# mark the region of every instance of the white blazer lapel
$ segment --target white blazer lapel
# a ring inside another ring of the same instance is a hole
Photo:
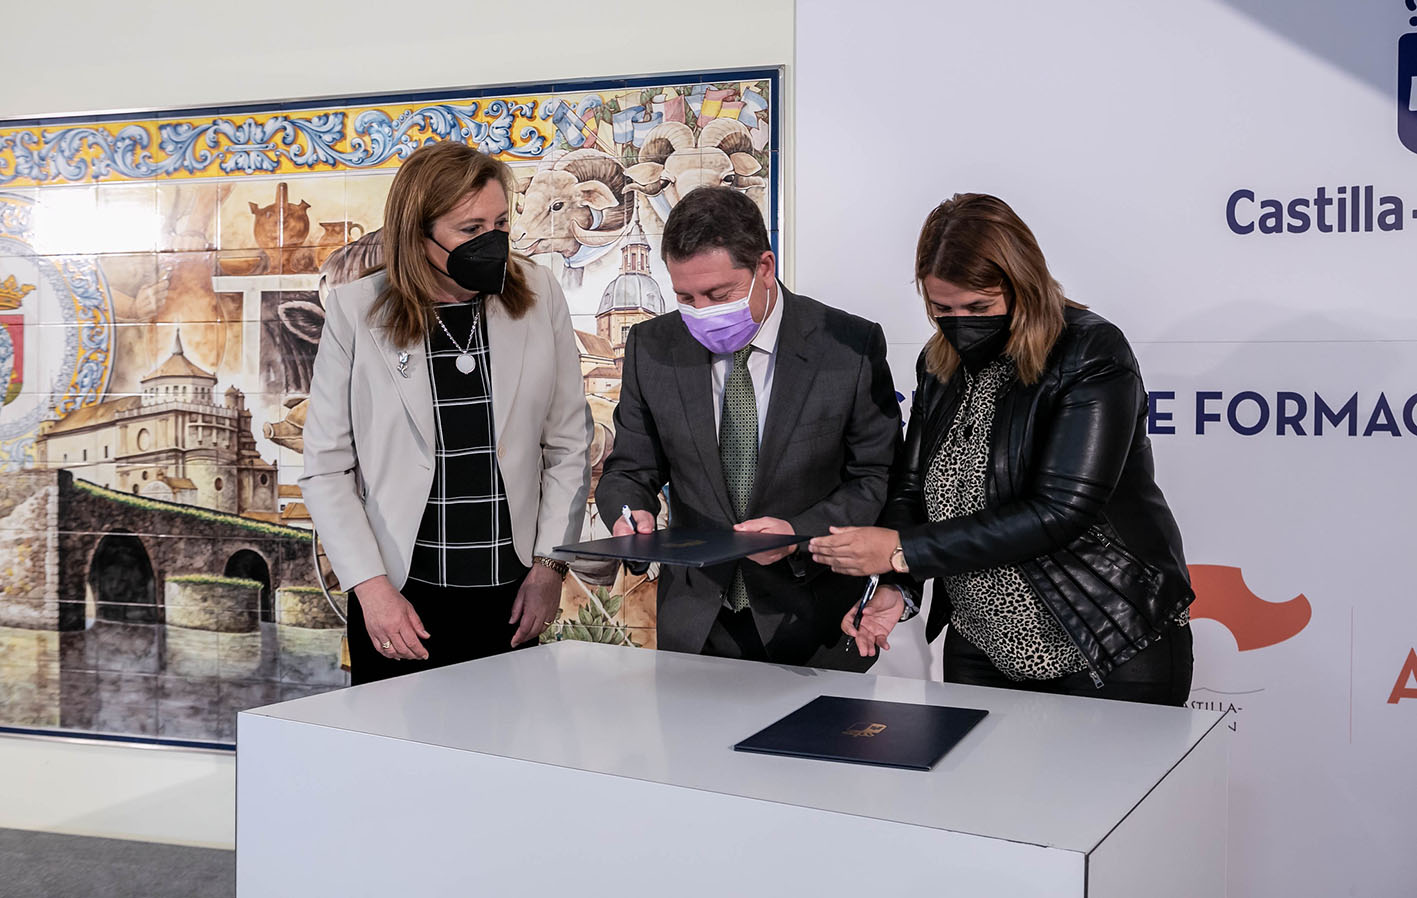
[[[430,376],[427,354],[423,347],[416,344],[404,351],[391,341],[387,327],[376,326],[369,328],[384,366],[393,382],[394,388],[430,457],[435,446],[434,433],[435,425]]]
[[[499,298],[488,298],[486,309],[487,329],[491,362],[493,409],[494,415],[494,436],[499,442],[504,433],[523,374],[524,352],[530,318],[539,311],[533,307],[521,320],[512,319]],[[545,362],[551,365],[552,359]]]

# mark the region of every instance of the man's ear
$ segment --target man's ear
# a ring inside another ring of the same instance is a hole
[[[763,253],[760,257],[759,263],[760,279],[775,280],[776,274],[776,261],[775,254],[770,250]]]

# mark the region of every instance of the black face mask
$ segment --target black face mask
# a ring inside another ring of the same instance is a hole
[[[509,232],[499,229],[491,229],[449,250],[429,234],[429,238],[449,253],[445,273],[462,288],[482,294],[494,295],[501,293],[504,288],[509,254]]]
[[[1011,314],[984,316],[942,316],[934,319],[944,337],[960,356],[965,368],[972,373],[980,371],[1003,352],[1010,335]]]

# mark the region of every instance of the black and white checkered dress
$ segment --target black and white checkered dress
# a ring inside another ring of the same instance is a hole
[[[424,341],[429,360],[436,430],[434,479],[411,559],[409,580],[437,587],[493,587],[518,582],[528,571],[514,551],[510,512],[497,458],[491,385],[491,370],[484,314],[469,342],[477,367],[466,375],[455,367],[459,350],[434,320]],[[447,329],[460,341],[471,331],[478,301],[440,305],[437,311]]]

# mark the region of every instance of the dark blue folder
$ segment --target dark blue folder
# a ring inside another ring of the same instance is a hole
[[[919,770],[928,770],[988,714],[987,710],[903,703],[823,695],[734,746],[737,751],[753,752]]]
[[[555,551],[580,556],[619,559],[632,562],[654,562],[691,567],[700,567],[731,561],[754,554],[808,541],[811,535],[787,535],[727,530],[705,530],[682,528],[671,528],[650,533],[606,538],[555,547]]]

